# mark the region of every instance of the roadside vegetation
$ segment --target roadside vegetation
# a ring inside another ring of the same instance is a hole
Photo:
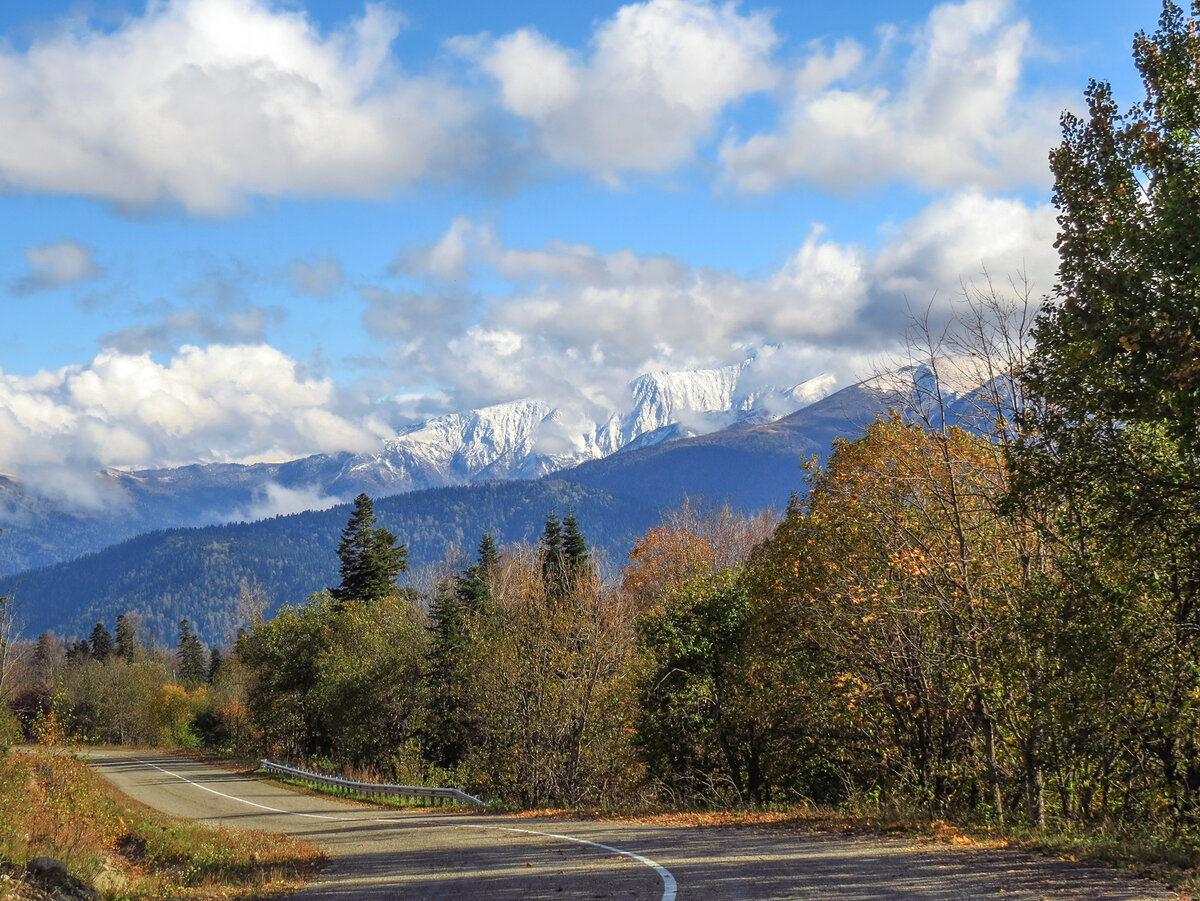
[[[42,748],[29,752],[10,751],[0,755],[0,864],[0,897],[37,897],[36,890],[86,897],[88,888],[106,897],[129,899],[187,898],[191,899],[268,898],[288,893],[317,874],[327,861],[312,845],[283,836],[214,827],[167,817],[119,794],[80,759],[68,753]],[[30,874],[27,863],[46,857],[65,864],[65,873]]]
[[[360,496],[338,546],[342,583],[262,620],[252,584],[245,589],[247,625],[224,649],[203,649],[184,621],[175,651],[147,650],[131,617],[67,646],[44,634],[22,663],[1,669],[14,734],[52,715],[80,740],[190,747],[273,758],[377,781],[454,786],[514,810],[750,812],[749,817],[1015,843],[1132,867],[1195,889],[1200,858],[1200,262],[1200,22],[1167,2],[1158,31],[1134,41],[1149,100],[1121,114],[1103,83],[1089,87],[1087,117],[1063,116],[1064,142],[1052,153],[1061,263],[1053,297],[1042,305],[1023,284],[967,289],[951,329],[914,328],[909,362],[927,375],[859,440],[838,442],[827,462],[809,461],[782,519],[689,503],[639,539],[617,579],[604,582],[572,512],[551,510],[538,545],[499,548],[485,532],[472,559],[452,558],[424,589],[396,589],[406,548],[376,522],[370,497]]]

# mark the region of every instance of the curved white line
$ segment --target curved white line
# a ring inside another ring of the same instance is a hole
[[[631,859],[655,870],[662,880],[664,889],[661,901],[675,901],[677,890],[677,883],[670,871],[648,857],[601,843],[576,837],[521,828],[494,826],[478,824],[446,824],[454,828],[466,828],[487,829],[544,836],[596,847]]]
[[[640,854],[582,838],[521,828],[474,824],[436,824],[443,828],[469,828],[530,834],[557,839],[594,847],[620,855],[654,869],[663,882],[663,893],[661,901],[676,901],[677,883],[670,871],[653,860]],[[362,817],[344,817],[297,812],[272,807],[224,793],[194,781],[150,762],[137,758],[124,758],[154,769],[188,784],[218,796],[266,811],[292,816],[342,822],[381,822],[402,824],[409,821],[394,818]]]

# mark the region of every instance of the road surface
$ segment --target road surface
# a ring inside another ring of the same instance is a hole
[[[301,794],[186,759],[151,753],[93,751],[89,762],[125,793],[168,814],[231,826],[292,834],[324,847],[334,862],[324,875],[295,897],[296,901],[441,901],[552,899],[623,899],[627,901],[731,901],[745,899],[837,899],[841,901],[1002,899],[1119,899],[1123,901],[1180,898],[1160,886],[1107,870],[1008,851],[967,850],[879,837],[815,835],[722,828],[688,828],[586,821],[551,821],[450,813],[400,812]]]

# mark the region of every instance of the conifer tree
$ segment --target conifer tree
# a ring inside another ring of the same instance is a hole
[[[341,563],[341,585],[330,593],[342,604],[352,601],[368,603],[378,601],[395,589],[395,581],[400,572],[407,570],[407,546],[396,544],[397,537],[386,529],[375,526],[377,519],[373,511],[373,501],[363,492],[355,500],[354,510],[342,534],[337,550]]]
[[[124,613],[117,616],[116,626],[115,647],[116,654],[127,662],[131,663],[135,660],[138,647],[136,616],[131,616]]]
[[[590,553],[573,511],[569,511],[563,522],[563,552],[565,572],[570,580],[575,582],[591,572]]]
[[[90,645],[91,657],[100,662],[106,662],[113,653],[113,638],[103,623],[97,622],[91,634]]]
[[[562,524],[558,518],[556,512],[552,510],[546,520],[539,548],[543,582],[548,599],[559,600],[566,596],[567,576],[564,549],[564,538]]]
[[[207,680],[210,685],[214,683],[222,668],[224,661],[220,649],[215,645],[211,648]]]
[[[499,561],[499,553],[489,532],[485,532],[479,546],[477,562],[463,572],[454,585],[441,584],[430,608],[431,639],[427,658],[430,693],[430,723],[426,740],[427,757],[438,766],[451,767],[465,759],[474,730],[471,714],[469,693],[470,637],[468,617],[488,608],[491,600],[490,576]]]
[[[90,645],[87,639],[77,639],[66,652],[65,658],[65,662],[73,664],[83,662],[91,657],[91,650]]]
[[[465,613],[476,613],[485,608],[491,598],[490,575],[493,569],[499,562],[499,552],[490,532],[485,531],[478,549],[477,562],[466,570],[458,581],[456,592]]]
[[[194,687],[206,682],[207,672],[204,657],[203,647],[199,639],[191,630],[189,621],[185,619],[180,622],[180,635],[176,653],[179,666],[179,678],[186,686]]]

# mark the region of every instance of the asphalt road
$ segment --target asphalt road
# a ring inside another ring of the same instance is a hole
[[[90,753],[90,763],[125,793],[166,813],[226,825],[298,835],[325,848],[334,863],[320,879],[294,897],[299,901],[355,901],[509,899],[633,899],[640,901],[731,901],[739,899],[835,899],[840,901],[1002,899],[1163,899],[1180,897],[1156,885],[1106,870],[1016,852],[968,850],[882,838],[809,835],[750,829],[686,828],[585,821],[544,821],[492,816],[398,812],[305,795],[185,759],[149,753],[98,751]]]

